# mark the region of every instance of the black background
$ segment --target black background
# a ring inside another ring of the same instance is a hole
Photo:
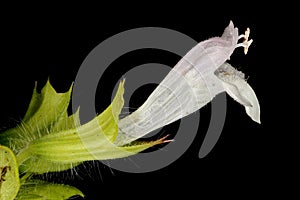
[[[247,27],[251,27],[251,38],[255,39],[250,49],[248,55],[244,56],[241,48],[236,50],[231,59],[231,63],[249,76],[248,82],[255,91],[261,106],[261,125],[254,122],[247,116],[242,106],[235,102],[228,96],[227,101],[227,115],[224,128],[220,138],[213,150],[203,159],[198,159],[198,153],[209,122],[210,112],[210,104],[202,109],[199,133],[190,148],[180,158],[170,165],[158,171],[140,174],[126,173],[115,170],[103,165],[99,162],[90,162],[85,164],[86,168],[80,166],[77,170],[79,177],[69,172],[48,175],[47,178],[58,183],[64,183],[76,186],[86,194],[86,199],[100,199],[108,196],[112,197],[137,198],[149,197],[156,198],[163,197],[167,198],[171,195],[202,196],[207,195],[211,196],[220,195],[224,197],[236,197],[240,198],[252,196],[268,195],[281,190],[282,178],[290,176],[280,171],[279,164],[283,162],[275,140],[279,138],[268,128],[275,125],[270,116],[275,114],[271,103],[272,81],[277,78],[271,76],[268,67],[264,64],[269,56],[268,52],[273,48],[268,45],[273,43],[268,31],[273,30],[274,18],[264,14],[257,8],[249,12],[244,12],[242,8],[229,10],[219,5],[218,10],[213,7],[201,6],[190,4],[185,8],[178,4],[177,10],[173,6],[163,7],[159,4],[150,6],[146,3],[138,7],[125,8],[120,12],[115,9],[123,6],[119,5],[112,6],[86,7],[74,10],[70,7],[48,9],[48,6],[37,8],[25,9],[12,7],[2,16],[1,57],[1,76],[0,80],[1,98],[0,129],[4,130],[17,124],[24,114],[30,100],[35,80],[40,89],[48,78],[59,93],[66,91],[75,79],[77,71],[85,58],[92,49],[105,39],[118,33],[129,29],[148,26],[169,28],[184,33],[199,42],[210,37],[220,35],[231,19],[241,32]],[[179,57],[170,53],[154,50],[140,50],[124,56],[112,64],[99,84],[97,94],[97,111],[101,112],[109,105],[112,88],[123,73],[139,64],[157,62],[173,66],[179,61]],[[137,91],[130,101],[131,107],[136,107],[141,104],[155,87],[147,86]],[[174,131],[178,126],[178,121],[164,129],[166,133]],[[276,53],[270,57],[277,57]]]

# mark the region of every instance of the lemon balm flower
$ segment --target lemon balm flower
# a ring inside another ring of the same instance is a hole
[[[117,93],[110,106],[103,112],[87,123],[81,125],[79,117],[79,111],[69,116],[67,110],[69,104],[72,87],[66,93],[57,93],[48,81],[39,94],[35,88],[27,112],[22,120],[21,124],[0,134],[0,199],[8,200],[15,199],[66,199],[74,195],[84,195],[76,188],[60,184],[55,184],[33,179],[31,175],[67,170],[85,161],[96,160],[105,160],[126,157],[140,152],[152,146],[170,141],[163,138],[154,141],[142,142],[136,140],[156,129],[182,118],[196,111],[208,103],[218,94],[225,91],[238,102],[244,106],[247,114],[255,121],[260,123],[260,110],[259,103],[254,92],[245,79],[243,73],[238,71],[226,62],[237,47],[243,47],[246,55],[252,40],[248,40],[250,32],[249,28],[244,35],[238,35],[238,30],[231,21],[221,37],[214,37],[199,43],[184,56],[152,93],[143,105],[134,112],[123,119],[119,119],[119,115],[123,106],[124,81],[120,82]],[[237,43],[240,39],[244,39],[241,43]]]
[[[184,117],[196,111],[208,103],[218,94],[225,91],[238,102],[245,106],[246,112],[254,121],[260,123],[260,110],[259,103],[254,92],[245,79],[243,73],[238,71],[226,62],[237,47],[243,47],[246,55],[253,40],[248,40],[250,31],[249,27],[243,35],[238,35],[238,30],[231,21],[224,31],[221,37],[214,37],[199,43],[182,58],[157,87],[142,106],[131,114],[119,121],[119,127],[120,131],[116,140],[116,144],[121,145],[129,143],[143,136],[152,131]],[[237,43],[240,39],[244,39],[241,43]]]

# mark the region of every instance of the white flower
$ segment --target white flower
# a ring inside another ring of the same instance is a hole
[[[237,47],[244,47],[244,53],[246,54],[250,45],[253,41],[248,39],[250,31],[248,28],[244,35],[238,35],[238,30],[231,21],[221,37],[214,37],[199,43],[193,48],[182,58],[153,92],[142,106],[131,114],[119,121],[119,133],[115,143],[118,145],[124,145],[141,137],[154,130],[164,126],[188,115],[196,111],[208,103],[218,94],[225,91],[238,102],[245,106],[247,114],[255,121],[260,123],[260,110],[258,101],[254,92],[244,79],[244,74],[236,70],[226,62]],[[240,38],[244,39],[242,43],[237,43]]]

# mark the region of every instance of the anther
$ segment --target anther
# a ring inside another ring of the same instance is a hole
[[[250,31],[250,30],[248,27],[245,32],[245,34],[240,35],[238,39],[244,38],[243,42],[242,43],[238,43],[237,46],[238,47],[244,47],[244,54],[246,55],[250,46],[251,45],[253,41],[251,38],[251,40],[247,40],[249,39]]]

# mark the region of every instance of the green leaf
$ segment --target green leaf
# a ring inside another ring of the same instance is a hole
[[[39,180],[30,180],[30,181],[21,186],[20,190],[16,198],[16,200],[65,200],[73,196],[78,195],[84,197],[83,193],[81,191],[74,187],[66,185],[60,184],[54,184]]]
[[[17,194],[20,186],[18,167],[14,153],[8,148],[0,145],[0,199],[3,200],[13,200]]]

